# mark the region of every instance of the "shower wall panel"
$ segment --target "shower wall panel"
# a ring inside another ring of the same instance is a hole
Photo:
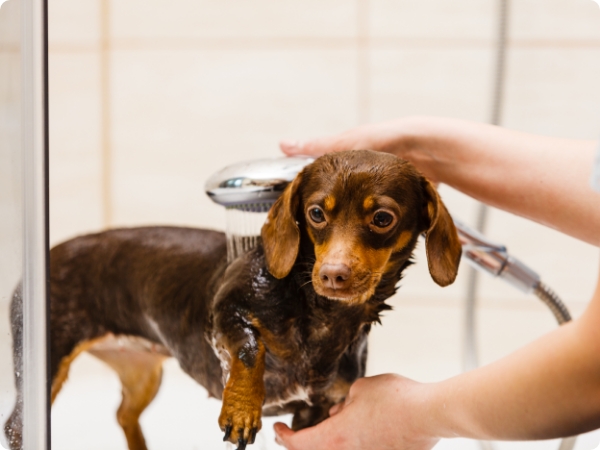
[[[0,10],[0,229],[0,368],[0,430],[4,429],[4,424],[14,405],[14,387],[11,327],[9,321],[9,307],[13,292],[22,276],[23,258],[23,191],[22,186],[23,156],[21,150],[21,72],[20,6],[18,0],[10,0],[1,5]],[[0,431],[0,444],[7,446],[4,433]]]

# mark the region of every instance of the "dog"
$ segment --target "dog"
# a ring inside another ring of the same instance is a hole
[[[411,257],[419,236],[425,234],[429,272],[436,283],[444,287],[455,281],[462,251],[453,222],[433,185],[409,163],[389,154],[360,150],[324,155],[302,170],[272,207],[261,232],[262,244],[227,264],[225,234],[216,231],[173,227],[149,227],[111,230],[72,239],[50,250],[50,341],[51,401],[55,399],[67,377],[71,362],[85,350],[107,363],[121,377],[123,398],[117,416],[131,450],[147,449],[138,418],[158,392],[164,358],[175,357],[184,371],[215,397],[223,400],[218,423],[225,437],[241,450],[254,441],[263,415],[293,413],[292,428],[297,430],[314,425],[327,418],[330,407],[344,399],[353,381],[365,374],[367,334],[382,312],[390,308],[384,301],[394,294],[404,269],[411,264]],[[17,404],[4,429],[12,449],[21,449],[21,378],[16,376]],[[11,306],[17,372],[22,367],[18,324],[23,305],[17,292]]]

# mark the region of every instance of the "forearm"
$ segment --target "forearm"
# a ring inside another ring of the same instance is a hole
[[[577,321],[560,328],[507,357],[492,364],[439,383],[419,386],[415,395],[417,415],[422,415],[423,434],[439,437],[461,436],[482,439],[510,440],[551,438],[576,434],[600,427],[600,332],[597,319],[599,313],[600,293],[598,288],[595,298],[586,313]]]
[[[596,245],[600,244],[600,194],[592,190],[589,183],[596,145],[596,141],[570,140],[537,136],[482,124],[450,119],[426,118],[407,119],[403,126],[406,131],[400,134],[396,153],[414,163],[426,174],[438,181],[449,185],[485,203],[538,222]]]

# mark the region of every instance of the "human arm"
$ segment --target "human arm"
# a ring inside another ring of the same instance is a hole
[[[590,305],[580,318],[544,336],[514,353],[492,364],[438,383],[422,384],[394,375],[385,375],[357,380],[344,404],[334,408],[332,417],[317,426],[294,433],[282,424],[276,424],[277,440],[291,450],[386,448],[402,450],[423,450],[432,448],[439,438],[466,437],[487,440],[543,439],[576,434],[600,427],[600,300],[600,281]]]
[[[589,184],[593,158],[597,143],[593,141],[564,139],[539,136],[488,125],[460,120],[430,117],[411,117],[355,128],[339,135],[316,139],[302,143],[280,143],[284,153],[318,155],[332,151],[355,149],[370,149],[389,152],[410,161],[432,180],[447,184],[487,204],[533,220],[600,247],[600,193],[593,191]]]

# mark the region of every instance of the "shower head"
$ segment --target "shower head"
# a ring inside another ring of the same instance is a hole
[[[226,207],[251,212],[267,212],[271,206],[277,199],[285,188],[305,166],[313,162],[314,158],[298,156],[255,160],[237,163],[226,167],[209,178],[205,185],[205,190],[208,196],[216,203]]]

